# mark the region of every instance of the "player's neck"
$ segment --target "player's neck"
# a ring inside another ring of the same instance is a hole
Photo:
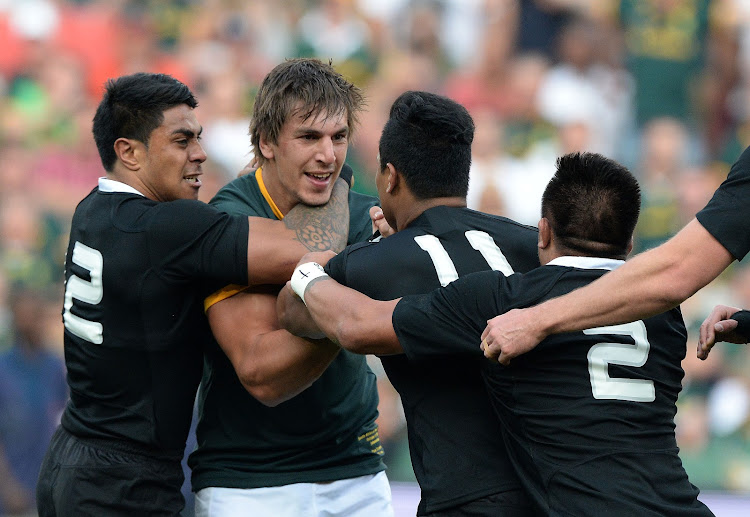
[[[396,221],[399,230],[403,230],[415,219],[428,209],[438,206],[461,207],[467,207],[466,197],[441,197],[420,200],[414,199],[412,202],[403,204],[404,210],[396,216]]]

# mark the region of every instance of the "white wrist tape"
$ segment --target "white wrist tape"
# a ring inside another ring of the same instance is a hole
[[[304,294],[310,282],[315,279],[323,276],[328,277],[321,265],[316,262],[309,262],[300,265],[296,268],[291,278],[291,286],[295,293],[305,302]]]

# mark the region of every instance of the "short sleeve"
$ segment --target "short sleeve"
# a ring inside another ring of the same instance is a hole
[[[737,260],[742,260],[750,250],[750,148],[747,148],[733,165],[727,178],[719,187],[708,204],[696,216],[701,225],[725,247]]]
[[[346,267],[346,256],[348,249],[347,248],[341,252],[329,260],[329,261],[324,268],[325,272],[332,278],[343,285],[346,285],[345,277]]]
[[[179,278],[197,278],[209,285],[215,283],[217,288],[230,283],[247,284],[247,273],[248,221],[247,217],[229,215],[201,202],[189,200],[179,200],[158,205],[159,217],[155,219],[149,230],[150,252],[155,263],[161,263],[162,274]]]
[[[425,295],[405,296],[395,307],[392,320],[395,331],[406,355],[413,361],[437,356],[464,355],[482,356],[482,352],[479,347],[481,334],[485,328],[487,319],[503,312],[498,294],[502,291],[505,277],[497,271],[484,271],[463,277],[442,288]]]

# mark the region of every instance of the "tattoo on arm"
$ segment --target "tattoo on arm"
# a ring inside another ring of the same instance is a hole
[[[287,213],[283,220],[287,227],[296,231],[297,239],[311,251],[320,251],[331,250],[339,252],[347,245],[349,226],[348,185],[342,180],[338,179],[335,184],[329,202],[321,206],[310,206],[300,203]]]

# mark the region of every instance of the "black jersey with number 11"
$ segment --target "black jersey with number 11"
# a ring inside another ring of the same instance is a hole
[[[416,365],[402,355],[380,357],[391,382],[401,396],[406,418],[412,464],[422,492],[419,514],[455,506],[502,491],[516,489],[519,484],[499,437],[500,429],[479,376],[480,361],[475,357],[449,364],[438,362]],[[427,210],[399,232],[378,242],[357,244],[349,247],[330,261],[325,269],[336,280],[376,299],[387,300],[410,294],[425,293],[472,272],[493,269],[508,275],[538,266],[536,229],[509,220],[458,207],[437,206]]]

